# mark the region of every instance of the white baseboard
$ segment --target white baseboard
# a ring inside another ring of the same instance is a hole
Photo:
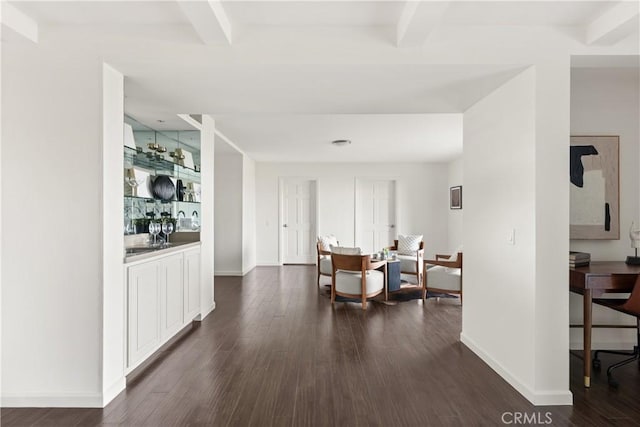
[[[261,267],[279,267],[283,265],[281,263],[261,262],[256,264],[256,266]]]
[[[507,369],[494,359],[471,339],[462,333],[460,333],[460,341],[464,344],[477,355],[490,367],[529,401],[536,406],[561,406],[573,404],[573,394],[568,390],[562,390],[558,391],[552,390],[536,391],[532,390]]]
[[[242,271],[220,271],[216,270],[214,273],[215,276],[243,276],[243,275]]]
[[[3,393],[1,399],[1,407],[56,407],[91,408],[103,408],[103,396],[99,393],[56,393],[52,394],[30,393]]]
[[[196,320],[202,321],[205,318],[212,312],[215,310],[216,306],[216,302],[214,301],[212,305],[208,308],[203,311],[197,318],[196,316]]]
[[[120,378],[104,391],[103,392],[102,403],[102,407],[106,407],[112,400],[126,388],[126,379],[124,376]]]
[[[591,346],[592,350],[596,350],[600,349],[630,351],[638,344],[633,341],[623,342],[607,342],[593,341]],[[570,342],[570,350],[583,350],[583,340],[578,341]]]
[[[243,270],[243,274],[242,274],[243,276],[247,274],[253,270],[256,266],[257,265],[254,265],[249,268],[247,268]]]

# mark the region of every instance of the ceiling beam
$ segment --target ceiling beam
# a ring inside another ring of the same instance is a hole
[[[18,34],[36,43],[38,43],[39,32],[38,23],[33,19],[16,8],[12,5],[4,1],[2,1],[0,14],[2,23],[2,25],[13,30]]]
[[[585,40],[588,45],[598,44],[601,45],[612,45],[630,35],[638,29],[639,15],[639,3],[636,1],[623,1],[596,18],[587,25],[585,33]]]
[[[436,2],[424,1],[407,1],[405,5],[397,25],[397,47],[413,47],[422,46],[433,30],[437,27],[449,5],[449,1],[440,1]]]
[[[177,116],[198,130],[202,130],[202,123],[199,122],[192,117],[192,115],[188,114],[177,114]]]
[[[203,1],[185,0],[178,0],[178,3],[183,12],[189,20],[200,38],[206,44],[220,43],[222,41],[231,44],[232,40],[232,26],[220,0],[207,0]]]

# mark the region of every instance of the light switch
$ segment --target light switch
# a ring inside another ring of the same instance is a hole
[[[507,234],[507,242],[511,245],[515,245],[515,229],[510,229]]]

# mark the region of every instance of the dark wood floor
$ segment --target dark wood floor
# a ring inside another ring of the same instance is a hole
[[[2,409],[1,426],[92,426],[101,425],[150,426],[227,426],[309,425],[324,426],[445,426],[502,425],[503,413],[539,414],[537,419],[544,424],[548,412],[553,425],[600,426],[640,425],[640,376],[636,366],[627,366],[618,376],[621,383],[619,392],[607,388],[605,375],[595,376],[591,390],[581,387],[581,360],[571,356],[571,384],[575,402],[574,407],[535,407],[531,405],[460,342],[461,310],[457,300],[411,301],[392,306],[372,302],[364,313],[358,304],[339,303],[332,309],[329,300],[320,294],[315,284],[315,268],[303,266],[258,268],[243,278],[215,277],[217,308],[201,325],[168,351],[141,376],[104,409]]]

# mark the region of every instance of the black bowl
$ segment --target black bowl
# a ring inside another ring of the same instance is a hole
[[[161,175],[155,178],[152,184],[152,193],[155,199],[159,199],[165,201],[170,201],[174,197],[176,189],[175,186],[171,180],[170,177]]]

